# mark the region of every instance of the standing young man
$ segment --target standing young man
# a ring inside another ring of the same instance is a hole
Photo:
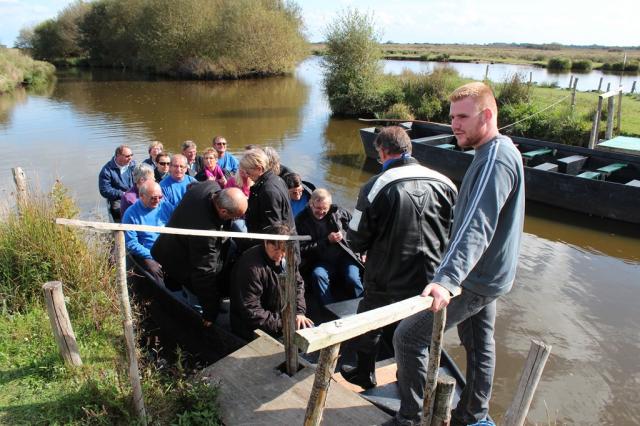
[[[466,385],[457,406],[452,414],[451,425],[467,425],[487,418],[495,364],[495,350],[494,331],[497,299],[510,291],[515,277],[524,219],[524,173],[520,154],[509,138],[498,133],[497,122],[497,105],[491,89],[483,83],[476,82],[467,84],[455,90],[450,97],[450,114],[453,131],[460,147],[473,147],[476,152],[472,163],[463,180],[457,202],[451,238],[435,275],[421,294],[434,298],[431,310],[436,312],[448,305],[446,329],[457,325],[460,338],[467,353]],[[397,376],[402,404],[392,424],[405,425],[420,424],[433,318],[432,312],[421,312],[405,319],[399,324],[393,339],[398,370]]]

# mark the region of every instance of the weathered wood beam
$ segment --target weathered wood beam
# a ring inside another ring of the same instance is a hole
[[[77,366],[82,366],[82,361],[79,352],[76,340],[66,307],[61,281],[52,281],[45,283],[42,287],[45,298],[46,306],[52,329],[60,352],[64,360],[68,365]]]
[[[451,410],[456,382],[451,376],[444,376],[438,377],[432,417],[430,425],[433,426],[449,426],[451,419]]]
[[[321,424],[323,412],[325,406],[332,375],[335,370],[340,347],[340,344],[336,344],[322,349],[320,354],[313,385],[305,414],[304,426],[318,426]]]
[[[442,343],[446,322],[446,307],[433,314],[432,334],[429,352],[429,360],[427,370],[427,379],[425,385],[424,394],[423,409],[422,426],[429,426],[432,420],[435,396],[441,356]]]
[[[283,337],[285,349],[285,358],[286,371],[289,376],[294,376],[298,369],[298,350],[294,340],[296,328],[296,319],[297,305],[296,288],[295,242],[286,242],[286,272],[280,281],[281,290],[281,309],[282,315]]]

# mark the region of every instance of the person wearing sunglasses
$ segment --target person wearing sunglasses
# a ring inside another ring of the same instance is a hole
[[[157,226],[165,226],[169,221],[171,214],[171,209],[168,203],[163,200],[164,197],[159,184],[150,179],[140,185],[138,194],[139,198],[132,206],[127,209],[123,216],[122,223],[129,224]],[[130,230],[125,232],[125,245],[128,252],[134,259],[157,279],[162,278],[162,270],[161,266],[152,256],[150,251],[159,234],[155,232],[137,231]]]
[[[164,178],[169,175],[170,163],[170,155],[166,152],[161,152],[156,156],[155,161],[156,166],[154,170],[154,175],[155,181],[159,183]]]
[[[115,154],[113,158],[103,166],[99,174],[98,183],[100,195],[107,200],[109,212],[114,222],[118,223],[121,219],[120,206],[120,201],[123,194],[133,186],[133,180],[132,171],[136,164],[133,158],[133,153],[129,146],[125,145],[120,145],[115,150]]]
[[[217,151],[218,157],[218,164],[221,168],[225,174],[227,178],[231,176],[236,173],[239,167],[239,162],[233,154],[227,152],[227,140],[222,136],[215,136],[212,142],[213,148]]]

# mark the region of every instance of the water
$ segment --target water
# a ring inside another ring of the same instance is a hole
[[[477,80],[484,80],[487,66],[489,66],[488,79],[495,82],[502,82],[517,73],[527,82],[531,72],[533,82],[540,84],[553,84],[565,88],[569,86],[571,76],[578,77],[577,90],[582,91],[598,90],[600,78],[604,79],[600,90],[606,90],[608,83],[612,89],[618,87],[621,83],[623,87],[623,92],[627,93],[631,91],[632,84],[639,79],[638,75],[624,74],[620,80],[620,74],[606,73],[596,70],[586,73],[567,72],[559,73],[550,71],[544,68],[528,65],[500,64],[472,63],[456,63],[452,62],[445,64],[459,72],[461,76]],[[399,74],[406,69],[416,72],[429,72],[438,67],[444,66],[445,63],[427,61],[415,61],[385,60],[384,65],[385,73]]]
[[[46,95],[28,95],[21,91],[12,97],[0,97],[0,143],[4,154],[0,158],[0,187],[5,200],[11,200],[13,188],[10,168],[20,165],[41,188],[47,188],[58,177],[78,200],[84,218],[105,217],[105,205],[97,192],[97,174],[119,143],[130,143],[138,161],[146,158],[148,141],[158,139],[175,153],[183,140],[192,139],[202,148],[208,146],[214,134],[226,135],[232,151],[239,153],[246,144],[272,145],[280,151],[283,161],[318,186],[330,188],[337,203],[353,209],[359,188],[377,168],[366,162],[358,135],[359,121],[332,119],[322,88],[317,58],[312,58],[299,65],[295,76],[236,82],[204,82],[142,81],[129,74],[106,72],[60,74],[58,84]],[[640,339],[636,322],[640,319],[640,234],[637,227],[599,220],[535,204],[528,204],[522,252],[515,290],[500,300],[496,339],[498,362],[491,412],[500,421],[511,400],[532,339],[538,339],[554,346],[528,417],[532,424],[640,424],[640,367],[637,361]],[[455,333],[449,333],[445,342],[461,368],[464,364],[464,351],[458,346]]]

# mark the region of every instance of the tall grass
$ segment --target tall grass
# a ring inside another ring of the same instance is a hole
[[[54,78],[55,67],[45,62],[34,60],[15,49],[0,48],[0,94],[13,91],[17,86],[24,85],[36,88],[40,88],[50,83]]]

